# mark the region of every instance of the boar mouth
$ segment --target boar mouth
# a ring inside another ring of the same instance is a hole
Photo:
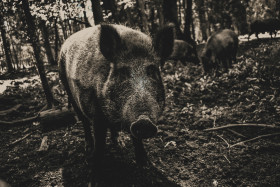
[[[130,131],[132,135],[136,138],[141,139],[146,139],[152,137],[156,134],[158,129],[155,124],[151,121],[149,117],[145,115],[140,115],[136,121],[131,124]]]

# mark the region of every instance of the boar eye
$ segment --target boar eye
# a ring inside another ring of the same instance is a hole
[[[123,67],[117,70],[117,75],[120,81],[124,81],[130,78],[131,76],[130,69],[127,67]]]
[[[147,68],[147,75],[153,79],[158,80],[160,79],[160,73],[158,68],[154,65],[149,65]]]

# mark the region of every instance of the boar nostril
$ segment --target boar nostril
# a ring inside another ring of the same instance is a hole
[[[138,120],[132,123],[130,128],[131,134],[135,137],[140,139],[144,139],[149,138],[155,135],[156,134],[158,129],[157,128],[153,123],[147,116],[141,115],[138,119]]]

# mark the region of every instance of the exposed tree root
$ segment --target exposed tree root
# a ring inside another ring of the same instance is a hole
[[[0,121],[0,126],[3,126],[12,127],[21,125],[30,124],[30,123],[38,120],[38,116],[34,116],[34,117],[27,118],[19,120],[11,121]]]
[[[19,105],[15,105],[15,106],[11,108],[6,110],[0,111],[0,116],[3,116],[8,114],[12,112],[17,110],[18,109],[23,105],[21,104],[17,104]]]

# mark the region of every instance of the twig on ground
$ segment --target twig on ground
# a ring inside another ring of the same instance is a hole
[[[232,147],[246,143],[252,141],[263,138],[267,137],[280,135],[280,133],[274,133],[270,134],[262,135],[255,137],[254,138],[239,142],[230,146],[231,147]]]
[[[213,127],[216,127],[216,116],[214,116],[213,125]]]
[[[22,141],[32,134],[32,133],[36,132],[34,131],[32,132],[31,132],[27,134],[23,137],[16,140],[9,145],[10,146],[14,145]]]
[[[232,133],[241,137],[245,138],[247,137],[242,134],[235,131],[231,129],[228,129],[228,131],[232,132]]]
[[[203,130],[206,131],[212,131],[224,129],[234,127],[260,127],[269,128],[276,129],[280,129],[280,126],[271,125],[263,124],[253,124],[247,123],[249,124],[229,124],[224,126],[216,127],[205,129]]]
[[[228,159],[226,155],[223,155],[224,157],[228,162],[229,163],[231,163],[229,159]]]
[[[218,135],[216,135],[226,143],[229,148],[230,146],[230,145],[222,136]]]

